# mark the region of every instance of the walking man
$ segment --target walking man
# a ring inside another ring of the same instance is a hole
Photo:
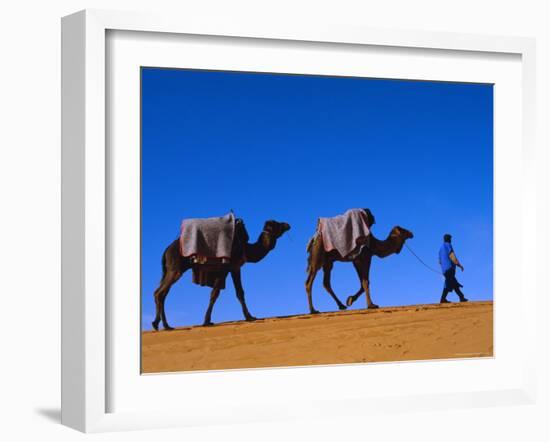
[[[464,302],[468,301],[460,289],[462,286],[457,280],[455,275],[457,266],[464,272],[464,268],[455,255],[451,242],[451,234],[444,234],[444,241],[439,251],[439,261],[445,280],[444,286],[440,302],[443,303],[449,303],[447,296],[450,292],[455,291],[460,298],[460,302]]]

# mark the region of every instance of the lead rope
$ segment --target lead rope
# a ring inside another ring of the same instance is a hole
[[[417,258],[419,262],[420,262],[427,268],[433,272],[438,274],[442,276],[443,274],[439,271],[431,267],[424,262],[407,244],[405,244],[406,248],[410,251],[413,256]]]
[[[291,243],[293,242],[289,231],[287,231],[286,234],[287,235],[289,240]]]

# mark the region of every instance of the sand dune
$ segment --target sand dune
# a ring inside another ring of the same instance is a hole
[[[376,310],[359,310],[263,319],[250,323],[240,321],[218,324],[212,327],[189,327],[167,332],[142,332],[142,371],[146,373],[201,370],[349,363],[493,356],[493,303],[488,301],[465,303],[416,305],[410,306],[383,308]]]

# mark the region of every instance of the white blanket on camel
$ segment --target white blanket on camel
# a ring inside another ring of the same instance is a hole
[[[318,231],[322,236],[325,251],[329,252],[335,249],[344,258],[356,251],[367,242],[370,231],[367,223],[368,219],[367,215],[363,209],[350,209],[343,214],[335,217],[325,218],[319,218]]]
[[[235,231],[235,218],[233,212],[221,217],[185,219],[181,223],[180,246],[181,254],[185,257],[194,257],[206,259],[217,258],[230,260]]]

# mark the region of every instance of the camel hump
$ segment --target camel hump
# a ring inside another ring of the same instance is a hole
[[[243,245],[244,244],[248,242],[250,238],[243,219],[238,217],[235,221],[235,231],[234,235],[236,240],[240,241]]]

